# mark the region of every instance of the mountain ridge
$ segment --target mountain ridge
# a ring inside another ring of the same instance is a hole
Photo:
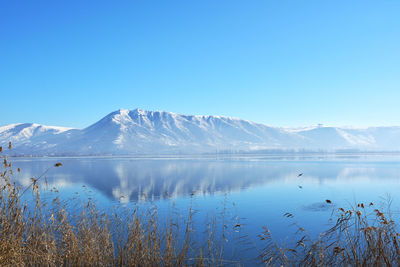
[[[337,150],[388,151],[400,151],[400,127],[395,126],[359,128],[318,126],[293,128],[287,127],[274,127],[237,118],[207,115],[183,115],[171,112],[159,111],[148,111],[137,108],[133,110],[121,109],[111,112],[98,121],[82,129],[43,125],[34,123],[13,124],[0,126],[0,144],[5,146],[9,141],[13,142],[13,154],[18,155],[124,155],[147,154],[182,154],[215,153],[219,151],[243,151],[247,152],[264,150],[301,151],[305,150],[333,152]]]

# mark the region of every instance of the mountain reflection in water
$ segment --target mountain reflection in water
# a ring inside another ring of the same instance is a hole
[[[123,202],[143,200],[147,199],[156,200],[165,198],[168,193],[169,197],[176,198],[194,193],[198,195],[207,195],[236,192],[265,185],[281,183],[286,184],[292,184],[300,190],[308,184],[316,184],[330,186],[340,183],[352,183],[378,181],[389,179],[397,179],[400,172],[396,161],[385,162],[349,160],[321,160],[317,158],[302,160],[252,159],[254,158],[220,159],[202,158],[192,159],[182,158],[178,159],[170,158],[114,158],[61,158],[13,159],[15,168],[19,167],[22,171],[17,176],[17,180],[23,185],[29,185],[31,177],[37,177],[57,161],[62,161],[64,167],[50,170],[45,180],[50,184],[59,188],[85,185],[99,191],[111,200],[119,200]],[[298,173],[305,173],[299,178]],[[386,167],[391,163],[391,168]]]

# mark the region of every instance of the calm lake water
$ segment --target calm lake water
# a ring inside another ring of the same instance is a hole
[[[62,198],[69,199],[77,194],[96,199],[98,205],[107,210],[111,210],[118,205],[126,206],[135,203],[141,205],[151,202],[158,206],[161,212],[173,201],[179,210],[185,211],[191,203],[198,212],[196,216],[198,223],[202,224],[207,216],[218,214],[226,206],[230,215],[240,222],[251,240],[258,245],[257,236],[262,230],[262,226],[267,226],[276,240],[283,243],[291,243],[292,234],[298,229],[292,226],[295,221],[313,235],[327,229],[334,208],[341,207],[348,208],[356,203],[362,202],[367,203],[373,202],[378,205],[390,196],[393,202],[392,208],[396,215],[399,209],[400,177],[400,156],[354,155],[352,156],[324,156],[290,157],[267,156],[247,157],[157,158],[123,158],[119,157],[87,158],[12,158],[14,168],[21,168],[21,172],[16,175],[18,182],[25,186],[29,185],[31,177],[37,177],[56,162],[62,162],[62,168],[51,168],[40,182],[49,187],[57,187]],[[294,218],[287,218],[283,215],[287,212],[293,214]],[[325,203],[326,199],[332,200],[332,205]]]

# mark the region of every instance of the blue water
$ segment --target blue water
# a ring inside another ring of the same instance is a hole
[[[333,210],[339,207],[348,208],[356,203],[362,202],[367,203],[374,202],[377,207],[391,198],[392,208],[395,214],[399,211],[400,175],[400,156],[366,155],[345,156],[319,156],[289,157],[269,156],[217,157],[147,158],[114,157],[90,158],[12,158],[14,169],[20,168],[21,172],[16,174],[17,181],[24,186],[28,186],[32,177],[37,177],[57,162],[62,162],[63,166],[59,168],[51,168],[40,180],[42,187],[57,188],[61,199],[70,199],[79,196],[94,198],[99,206],[109,211],[118,207],[126,207],[130,205],[146,205],[150,203],[158,206],[161,216],[166,215],[172,201],[184,215],[191,204],[196,211],[196,224],[203,225],[207,217],[218,216],[225,209],[227,219],[240,223],[251,244],[262,247],[256,236],[262,231],[262,226],[267,226],[276,240],[284,244],[290,244],[297,229],[293,224],[295,222],[315,236],[320,232],[327,229]],[[292,214],[293,218],[284,217],[285,212]],[[333,204],[326,204],[327,199],[331,200]]]

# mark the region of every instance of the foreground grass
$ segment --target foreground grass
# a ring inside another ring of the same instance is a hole
[[[277,246],[267,228],[260,236],[261,239],[266,241],[266,245],[261,256],[265,265],[294,266],[400,266],[400,234],[397,226],[393,220],[389,207],[386,214],[375,208],[373,203],[366,204],[360,203],[349,209],[339,208],[334,217],[337,221],[328,230],[322,233],[315,239],[310,238],[305,229],[299,227],[296,236],[300,236],[293,248],[282,248]]]
[[[184,219],[172,209],[166,221],[160,222],[157,207],[152,207],[142,211],[137,207],[123,213],[110,215],[103,212],[90,200],[80,207],[80,212],[69,213],[66,205],[60,203],[58,197],[54,198],[52,203],[41,203],[38,178],[32,178],[32,185],[27,188],[21,188],[12,181],[13,172],[7,159],[3,158],[1,174],[0,203],[0,266],[7,266],[155,266],[222,266],[229,265],[240,266],[240,262],[224,259],[224,240],[226,234],[217,230],[218,223],[213,219],[206,226],[206,239],[202,244],[196,236],[193,218],[195,211],[190,207]],[[32,194],[34,203],[27,203],[23,197],[25,193]],[[54,167],[59,167],[62,163],[57,163]],[[222,234],[217,236],[217,232]]]
[[[229,232],[237,232],[242,225],[238,224],[228,228],[224,218],[218,222],[215,218],[206,223],[205,241],[201,242],[194,226],[193,216],[195,212],[190,206],[184,219],[172,209],[166,220],[159,220],[157,207],[152,207],[143,211],[136,207],[124,214],[107,214],[98,209],[90,199],[81,207],[79,212],[69,213],[65,205],[60,203],[57,197],[50,203],[41,203],[38,178],[32,178],[32,184],[24,189],[14,183],[12,165],[4,156],[1,168],[0,197],[0,266],[248,266],[250,261],[230,260],[225,253]],[[400,266],[400,234],[389,210],[384,213],[372,204],[359,203],[350,209],[337,209],[334,216],[335,222],[329,229],[313,240],[302,227],[298,227],[298,232],[293,236],[293,240],[298,239],[293,247],[281,247],[274,241],[270,232],[266,227],[258,237],[265,246],[259,252],[258,262],[262,265],[273,266]],[[34,203],[25,202],[24,194],[32,194]],[[241,247],[240,239],[228,239],[236,243],[237,247]],[[60,167],[62,163],[58,163],[53,167]]]

